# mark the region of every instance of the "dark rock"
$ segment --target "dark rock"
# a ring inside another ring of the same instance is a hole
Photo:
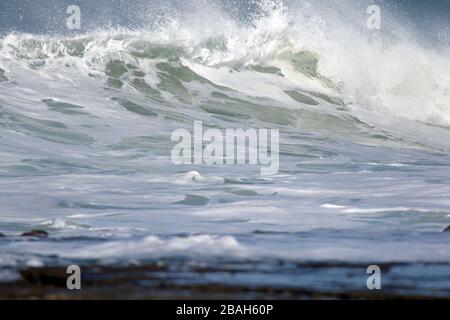
[[[0,238],[6,237],[4,234],[0,233]]]
[[[48,237],[48,233],[46,231],[40,230],[31,230],[33,231],[23,233],[21,236],[28,237],[35,237],[44,238]]]
[[[450,225],[445,229],[444,228],[443,232],[450,232]]]

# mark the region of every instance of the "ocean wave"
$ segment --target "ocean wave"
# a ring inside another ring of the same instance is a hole
[[[65,257],[79,259],[101,259],[122,258],[125,256],[129,258],[148,257],[146,258],[165,257],[175,257],[206,256],[211,257],[225,255],[240,257],[246,256],[246,250],[233,236],[220,236],[204,234],[202,235],[194,235],[186,237],[180,237],[162,238],[155,236],[149,236],[140,240],[136,240],[111,242],[89,246],[62,255]]]
[[[157,105],[164,106],[173,100],[186,104],[195,104],[200,91],[238,92],[242,95],[269,99],[276,104],[307,107],[330,104],[336,107],[348,106],[357,117],[364,117],[360,109],[374,111],[381,115],[390,115],[421,122],[444,126],[450,125],[450,78],[448,52],[429,49],[419,44],[412,35],[402,30],[387,39],[368,35],[346,21],[330,20],[325,11],[315,7],[309,9],[293,5],[287,6],[280,1],[261,1],[259,14],[248,24],[239,23],[216,9],[206,8],[201,12],[188,18],[173,20],[153,30],[134,30],[94,31],[89,34],[71,37],[63,36],[42,36],[12,33],[0,39],[0,67],[2,71],[2,86],[8,88],[10,82],[24,88],[23,77],[29,76],[47,82],[47,87],[60,80],[77,84],[89,80],[98,82],[100,87],[110,90],[112,96],[116,90],[133,89]],[[58,111],[70,115],[90,113],[72,99],[61,101],[46,98],[39,101]],[[117,99],[127,110],[141,116],[159,116],[157,111],[124,99]],[[71,140],[87,142],[88,137],[72,136]],[[210,16],[205,22],[205,11]]]

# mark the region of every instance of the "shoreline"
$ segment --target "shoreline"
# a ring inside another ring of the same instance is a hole
[[[239,278],[239,273],[249,272],[244,270],[229,270],[211,267],[190,267],[186,265],[182,267],[156,262],[137,266],[105,266],[91,265],[82,267],[82,290],[67,290],[66,283],[68,275],[64,267],[48,267],[28,268],[20,270],[21,280],[0,283],[0,300],[27,299],[64,300],[120,300],[124,299],[161,300],[261,300],[334,299],[345,300],[352,299],[385,300],[398,299],[402,300],[433,299],[450,300],[450,288],[427,290],[425,285],[419,281],[414,285],[405,286],[406,278],[400,279],[391,273],[393,269],[414,267],[414,264],[380,264],[386,279],[381,290],[372,291],[354,284],[355,272],[363,265],[339,263],[301,263],[296,265],[296,272],[292,277],[319,277],[323,274],[335,273],[342,269],[348,278],[348,286],[345,279],[338,279],[336,287],[313,286],[241,283],[229,281],[214,281],[214,276],[230,274],[231,277]],[[438,266],[450,269],[450,264],[432,264],[428,266]]]

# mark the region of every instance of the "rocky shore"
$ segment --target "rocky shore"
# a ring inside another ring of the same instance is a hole
[[[334,274],[339,276],[333,285],[307,285],[253,284],[249,281],[242,281],[243,278],[251,279],[256,273],[265,271],[251,271],[252,263],[248,262],[238,266],[224,268],[195,265],[184,262],[158,262],[137,266],[108,267],[104,266],[82,266],[82,290],[68,290],[66,284],[68,275],[63,267],[28,268],[20,270],[20,279],[12,282],[0,283],[0,299],[47,299],[51,300],[68,299],[263,299],[450,299],[450,288],[441,288],[427,289],[427,285],[419,280],[414,283],[398,276],[398,269],[410,269],[414,265],[400,264],[384,264],[380,266],[384,273],[383,289],[371,291],[355,281],[355,277],[364,269],[363,265],[351,264],[309,263],[295,264],[295,269],[281,268],[278,272],[290,272],[289,276],[310,279],[314,278],[326,280],[327,274]],[[436,267],[450,270],[449,265],[423,265],[418,267],[424,269]],[[428,276],[424,274],[424,280]]]
[[[16,268],[10,267],[0,268],[0,299],[47,299],[51,300],[66,299],[239,299],[441,299],[450,300],[450,284],[441,280],[450,278],[450,263],[444,262],[385,263],[387,262],[371,263],[381,269],[382,290],[368,290],[367,281],[369,276],[367,263],[332,261],[325,262],[270,260],[232,260],[218,259],[195,260],[184,258],[167,258],[143,262],[134,261],[127,264],[88,262],[79,262],[81,273],[81,290],[69,290],[67,284],[68,276],[67,265],[61,261],[53,266]],[[19,235],[23,237],[31,237],[36,239],[47,238],[49,234],[43,230],[32,230]],[[0,232],[0,237],[7,237]],[[4,275],[14,275],[9,278]],[[449,227],[444,232],[450,231]]]

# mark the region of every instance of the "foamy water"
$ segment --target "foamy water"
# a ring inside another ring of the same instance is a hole
[[[141,30],[99,30],[76,36],[9,33],[0,38],[0,231],[9,237],[0,239],[0,265],[4,267],[38,266],[76,261],[128,262],[165,257],[187,257],[195,259],[229,259],[351,261],[450,262],[449,235],[440,232],[450,223],[450,156],[450,63],[448,47],[426,45],[390,13],[390,32],[373,35],[353,19],[332,18],[330,11],[320,6],[265,1],[248,24],[230,17],[218,6],[196,6],[197,10],[171,17],[157,27]],[[257,166],[175,166],[170,159],[171,132],[179,127],[191,130],[195,120],[216,128],[275,128],[280,130],[280,174],[263,178]],[[29,229],[44,229],[50,232],[50,238],[33,242],[18,236]],[[360,11],[347,5],[349,17]]]

